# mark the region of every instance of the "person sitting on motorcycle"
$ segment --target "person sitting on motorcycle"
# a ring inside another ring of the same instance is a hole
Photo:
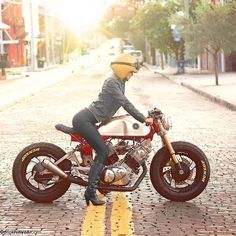
[[[125,95],[125,83],[132,77],[133,73],[137,73],[140,68],[135,58],[128,54],[120,54],[115,60],[111,62],[111,67],[113,74],[105,80],[98,97],[99,98],[86,108],[78,112],[73,118],[72,122],[74,129],[78,131],[85,140],[93,147],[96,152],[96,156],[90,170],[88,180],[88,186],[84,194],[87,206],[91,200],[93,205],[103,205],[105,202],[99,199],[96,194],[96,190],[100,179],[100,175],[105,161],[108,156],[108,149],[104,141],[96,128],[95,124],[110,119],[117,111],[121,106],[132,116],[141,123],[146,123],[146,125],[152,125],[154,119],[146,117],[135,108],[133,104],[129,101]]]

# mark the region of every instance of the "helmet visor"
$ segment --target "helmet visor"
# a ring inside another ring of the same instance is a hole
[[[140,68],[141,67],[139,62],[137,60],[135,63],[121,62],[111,62],[111,65],[118,64],[123,65],[127,65],[135,68],[137,70],[134,72],[137,72]]]

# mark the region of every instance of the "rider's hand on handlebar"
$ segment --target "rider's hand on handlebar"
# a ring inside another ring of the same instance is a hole
[[[146,118],[145,121],[144,121],[147,126],[154,124],[153,123],[153,118]]]

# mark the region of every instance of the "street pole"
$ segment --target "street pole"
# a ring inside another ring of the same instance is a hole
[[[186,17],[188,18],[189,16],[189,0],[184,0],[184,12]]]
[[[36,69],[36,63],[35,46],[34,27],[33,23],[34,25],[33,11],[33,7],[32,0],[30,0],[30,22],[31,38],[31,42],[30,40],[31,44],[30,50],[31,58],[31,64],[30,69],[31,71],[35,71]]]
[[[2,31],[1,29],[0,38],[0,53],[3,54],[4,53],[3,42],[3,36]],[[2,23],[2,0],[0,0],[0,20]]]
[[[55,59],[55,36],[54,23],[53,14],[50,18],[50,24],[51,40],[51,50],[52,60],[52,64],[54,65],[56,64]]]
[[[221,62],[221,72],[225,72],[225,57],[223,49],[220,54]]]
[[[179,69],[181,69],[177,71],[181,73],[181,74],[184,73],[185,73],[185,66],[186,50],[185,52],[186,47],[186,43],[184,40],[183,43],[180,45],[182,45],[180,50],[181,50],[182,57],[180,61],[179,62]],[[184,0],[184,12],[185,18],[189,18],[189,0]]]
[[[201,58],[200,54],[197,58],[197,63],[198,63],[197,67],[200,72],[201,68]]]
[[[3,39],[3,32],[4,31],[0,30],[0,57],[2,65],[1,66],[1,74],[0,78],[3,79],[7,78],[6,77],[6,74],[4,64],[3,66],[4,60],[4,54]],[[0,22],[2,22],[2,0],[0,0]]]
[[[45,24],[45,38],[46,48],[45,52],[46,60],[46,65],[49,66],[50,64],[50,46],[49,31],[49,21],[48,17],[49,11],[48,7],[47,0],[44,0],[45,16],[44,14]]]

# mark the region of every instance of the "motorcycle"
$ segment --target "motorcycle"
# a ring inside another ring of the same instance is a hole
[[[100,179],[98,190],[104,195],[112,191],[133,191],[138,187],[148,171],[146,163],[153,149],[151,144],[155,134],[161,137],[163,146],[153,155],[150,165],[150,177],[152,184],[157,192],[165,198],[174,201],[188,201],[198,196],[206,187],[209,180],[210,170],[208,159],[202,150],[192,143],[180,141],[176,142],[170,142],[167,136],[167,132],[171,127],[171,121],[158,109],[154,108],[148,112],[149,116],[153,118],[154,122],[152,126],[147,126],[138,122],[134,118],[129,115],[118,116],[111,118],[108,122],[99,124],[97,127],[109,150],[109,155],[106,160]],[[76,142],[76,145],[67,153],[59,147],[53,144],[43,142],[32,144],[26,147],[19,153],[14,162],[13,169],[13,179],[16,187],[21,194],[32,201],[39,202],[51,202],[61,197],[69,188],[72,182],[81,186],[88,186],[88,177],[89,171],[94,159],[95,153],[92,147],[74,129],[61,124],[57,124],[56,129],[70,135],[72,142]]]

